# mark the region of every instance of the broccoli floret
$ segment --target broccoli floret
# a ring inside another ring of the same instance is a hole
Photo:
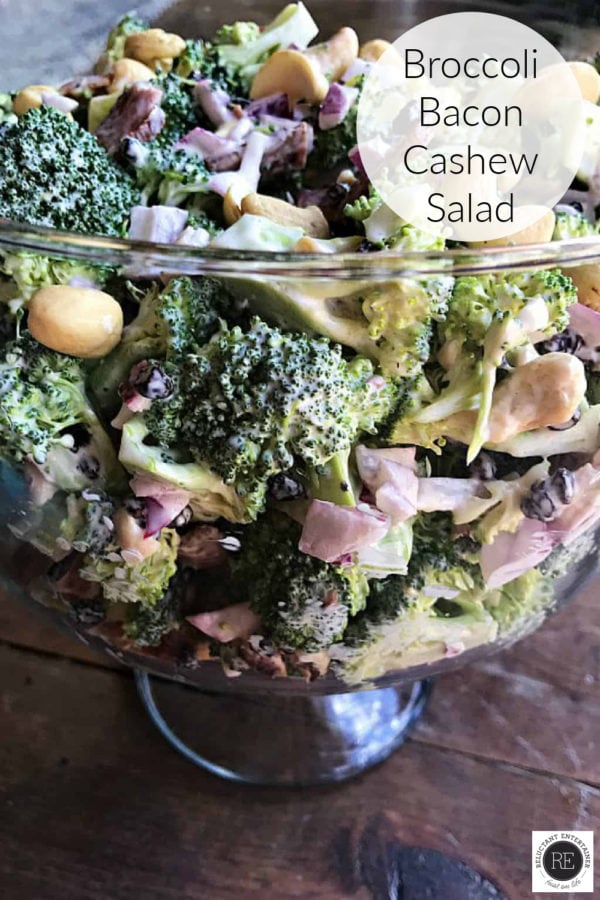
[[[155,203],[167,206],[183,206],[193,195],[208,192],[209,171],[200,155],[168,147],[157,146],[155,141],[155,145],[146,150],[140,142],[140,152],[135,154],[138,162],[135,168],[135,179],[142,192],[142,202],[149,206]]]
[[[139,195],[130,177],[115,166],[106,152],[90,134],[61,112],[49,106],[30,111],[0,133],[0,216],[35,225],[42,225],[84,233],[116,235],[123,234],[132,207],[139,202]]]
[[[158,646],[166,635],[177,628],[181,619],[179,582],[178,573],[175,573],[162,597],[154,605],[129,604],[126,613],[126,619],[123,630],[126,636],[138,646],[145,647],[151,647]]]
[[[223,26],[217,33],[218,44],[214,47],[216,61],[224,73],[226,85],[234,95],[243,94],[247,96],[252,79],[260,67],[272,53],[278,50],[293,46],[301,50],[306,48],[318,32],[318,28],[303,3],[293,3],[286,6],[273,21],[261,29],[253,23],[239,22],[229,26]]]
[[[332,128],[325,130],[316,129],[313,149],[309,155],[307,162],[307,168],[322,171],[327,171],[338,168],[342,165],[350,165],[348,155],[357,142],[357,122],[358,101],[350,109],[341,123]]]
[[[264,516],[254,524],[245,528],[241,534],[241,551],[232,557],[234,583],[241,596],[249,599],[252,606],[260,616],[267,633],[276,645],[312,652],[328,646],[341,639],[349,618],[363,607],[368,590],[367,581],[356,566],[338,567],[330,565],[305,554],[298,549],[301,527],[284,516]]]
[[[192,228],[199,229],[205,229],[209,234],[212,240],[224,231],[211,216],[208,210],[196,208],[195,205],[188,213],[188,218],[187,225]]]
[[[435,661],[445,656],[450,649],[460,651],[494,640],[499,628],[487,603],[496,600],[496,592],[485,591],[476,558],[475,547],[461,540],[452,540],[450,515],[445,513],[419,514],[414,521],[414,548],[406,575],[397,575],[371,582],[367,608],[351,621],[344,635],[343,645],[335,648],[333,655],[342,667],[342,674],[349,681],[360,681],[413,665]]]
[[[129,35],[145,31],[149,29],[149,24],[134,12],[129,12],[113,27],[108,36],[104,56],[107,63],[111,64],[124,57],[126,39]]]
[[[475,557],[476,545],[452,538],[452,514],[440,512],[436,513],[420,513],[413,522],[413,544],[406,574],[389,576],[372,582],[366,608],[350,626],[347,638],[350,642],[360,639],[374,622],[378,624],[395,619],[405,608],[417,605],[431,606],[433,602],[434,588],[445,587],[453,591],[471,591],[482,586],[481,573]],[[429,596],[422,594],[429,589]]]
[[[376,189],[371,186],[368,195],[363,195],[359,197],[352,203],[345,206],[344,213],[347,217],[357,222],[363,222],[369,218],[377,208],[381,206],[382,201]]]
[[[539,270],[524,272],[461,277],[457,278],[449,305],[447,319],[442,329],[445,340],[457,339],[478,348],[482,345],[492,324],[500,317],[518,318],[529,304],[538,304],[541,299],[545,302],[548,319],[547,324],[534,329],[550,336],[564,331],[569,325],[568,309],[577,299],[576,289],[571,279],[558,270]]]
[[[161,107],[165,115],[165,124],[156,138],[150,142],[143,142],[133,138],[128,139],[126,154],[129,165],[138,187],[141,191],[141,202],[147,205],[158,203],[164,205],[182,205],[194,194],[207,191],[208,171],[200,155],[175,149],[178,140],[199,124],[191,89],[194,83],[173,73],[159,75],[155,80],[156,85],[162,92]]]
[[[497,370],[506,360],[511,363],[511,354],[531,347],[531,342],[540,340],[540,334],[551,336],[564,330],[569,322],[568,309],[578,296],[571,279],[557,270],[541,271],[461,277],[456,279],[445,320],[439,329],[441,347],[440,356],[452,359],[447,378],[448,384],[432,401],[415,412],[405,422],[399,422],[393,431],[393,439],[402,442],[411,434],[411,440],[420,442],[418,435],[410,430],[412,424],[426,425],[427,446],[434,446],[435,439],[442,439],[446,431],[445,420],[457,413],[468,410],[479,410],[470,443],[467,463],[473,460],[485,442]]]
[[[596,226],[588,221],[588,220],[580,211],[575,210],[571,211],[557,211],[555,215],[555,223],[552,240],[565,240],[596,235],[598,232]]]
[[[184,359],[178,372],[173,373],[177,385],[174,397],[166,402],[155,403],[145,417],[149,429],[162,446],[185,446],[195,460],[209,465],[241,494],[255,498],[256,512],[262,508],[268,477],[293,467],[296,456],[309,465],[320,465],[352,444],[361,432],[374,432],[377,422],[387,417],[397,397],[397,388],[380,377],[374,380],[372,363],[358,357],[349,363],[344,360],[340,348],[325,339],[284,333],[255,318],[246,334],[238,327],[229,330],[225,326],[201,352]]]
[[[186,47],[182,53],[175,62],[173,71],[176,76],[183,79],[197,79],[210,73],[213,63],[211,55],[211,46],[200,39],[191,39],[186,41]]]
[[[13,113],[13,103],[11,95],[7,93],[0,93],[0,130],[4,126],[12,125],[17,122],[17,117],[15,113]]]
[[[193,277],[182,276],[170,280],[167,287],[161,292],[155,284],[142,299],[137,316],[124,330],[122,340],[114,350],[91,367],[89,381],[93,395],[102,410],[111,413],[119,403],[118,386],[127,380],[132,366],[144,359],[164,358],[173,361],[200,348],[218,329],[221,318],[233,314],[235,306],[227,291],[219,281],[208,277]]]
[[[217,279],[202,276],[198,277],[180,276],[170,280],[167,286],[160,293],[155,285],[141,300],[138,315],[124,331],[122,346],[153,338],[156,342],[153,355],[171,360],[199,350],[219,328],[220,320],[233,311],[234,303],[226,289]]]
[[[17,295],[21,300],[26,301],[39,289],[46,286],[60,284],[84,284],[102,288],[112,271],[110,268],[78,261],[64,260],[26,252],[12,253],[0,252],[0,271],[12,279],[16,287]]]
[[[435,323],[444,321],[452,283],[450,278],[441,276],[436,278],[404,278],[367,287],[361,298],[363,315],[368,323],[367,334],[375,348],[373,352],[383,372],[396,377],[416,377],[430,355]]]
[[[96,554],[103,552],[114,539],[114,531],[111,518],[114,511],[114,504],[111,499],[100,494],[88,495],[69,494],[66,501],[67,509],[67,515],[61,526],[61,535],[76,552],[83,553],[89,552]]]
[[[194,278],[185,276],[172,279],[165,290],[160,295],[157,314],[165,335],[167,359],[171,359],[192,352],[208,342],[218,329],[221,320],[234,312],[234,303],[226,289],[218,280],[208,277],[198,277]]]
[[[181,452],[176,448],[171,453],[152,442],[142,417],[138,415],[126,422],[123,428],[119,457],[128,472],[150,474],[157,481],[173,485],[190,493],[191,497],[189,502],[196,520],[208,522],[223,518],[236,523],[248,523],[255,515],[248,512],[248,506],[231,485],[226,485],[220,477],[206,465],[192,462],[182,461]]]
[[[109,602],[139,604],[144,607],[152,607],[161,600],[177,568],[176,560],[179,537],[176,531],[171,529],[163,529],[160,534],[158,549],[148,557],[133,564],[128,564],[116,554],[96,555],[89,553],[84,557],[79,574],[85,580],[101,584],[104,598]]]
[[[179,77],[172,72],[165,75],[158,75],[154,82],[162,92],[161,107],[165,115],[165,122],[157,137],[148,146],[152,148],[169,148],[188,132],[198,125],[195,102],[192,94],[193,82]]]
[[[309,283],[293,284],[283,281],[261,281],[257,279],[231,279],[231,291],[247,299],[252,310],[265,319],[287,329],[318,333],[347,346],[377,362],[384,375],[396,378],[415,378],[420,374],[423,363],[430,357],[434,323],[443,320],[453,280],[446,276],[428,278],[403,278],[392,281],[369,283],[358,289],[350,283],[332,281],[325,294],[320,284],[314,289]]]
[[[553,594],[551,580],[547,579],[538,569],[533,568],[494,591],[489,591],[485,599],[486,607],[498,625],[502,635],[516,631],[524,633],[540,622],[544,612],[551,605]],[[574,557],[572,563],[576,562]]]
[[[242,45],[250,43],[257,40],[260,35],[260,28],[257,23],[250,21],[238,21],[232,24],[221,26],[214,35],[213,41],[215,45]]]
[[[72,479],[83,481],[83,486],[92,482],[106,483],[120,489],[123,476],[113,448],[86,396],[82,370],[78,361],[50,350],[36,341],[26,332],[21,338],[6,345],[0,354],[0,454],[4,459],[20,462],[28,457],[51,469],[50,474],[59,486],[72,490]],[[84,447],[85,455],[78,454],[70,430],[82,425],[90,441]]]

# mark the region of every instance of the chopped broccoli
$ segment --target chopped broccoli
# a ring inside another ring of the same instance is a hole
[[[418,593],[434,585],[441,585],[458,590],[469,590],[481,584],[481,577],[475,555],[478,546],[468,539],[455,539],[453,534],[452,515],[444,512],[437,513],[422,513],[417,516],[413,524],[413,548],[406,576],[395,576],[404,579],[404,592],[409,601]]]
[[[227,290],[219,280],[202,276],[193,278],[185,276],[172,279],[160,295],[157,315],[165,334],[166,350],[167,358],[173,358],[194,351],[208,342],[218,329],[220,320],[234,312],[233,302]]]
[[[165,115],[165,122],[157,137],[148,146],[168,149],[184,135],[198,125],[195,102],[192,94],[193,82],[179,77],[173,72],[164,75],[158,75],[154,81],[156,85],[162,92],[161,107]]]
[[[141,194],[141,202],[147,205],[158,203],[165,205],[182,205],[194,194],[207,191],[208,171],[200,155],[174,148],[177,141],[199,124],[192,90],[193,82],[172,73],[160,75],[155,79],[156,86],[162,91],[161,107],[165,115],[165,124],[155,139],[150,142],[144,142],[134,138],[127,139],[125,153],[128,163]]]
[[[158,549],[148,557],[132,564],[127,563],[116,555],[118,559],[112,559],[115,554],[95,555],[89,553],[85,555],[79,574],[85,580],[100,583],[104,598],[110,602],[139,604],[144,607],[152,607],[161,600],[177,568],[176,560],[179,537],[176,531],[171,529],[163,529],[160,534]]]
[[[69,494],[66,499],[67,515],[61,526],[61,535],[63,539],[67,540],[72,549],[80,553],[90,552],[96,554],[103,552],[113,540],[113,528],[111,517],[114,510],[114,502],[101,494],[85,495]]]
[[[252,79],[260,67],[274,51],[292,46],[300,50],[305,49],[318,33],[318,28],[302,2],[288,4],[276,17],[273,21],[261,29],[253,23],[245,22],[237,22],[230,26],[223,26],[217,33],[217,44],[214,49],[217,63],[224,73],[227,86],[233,94],[242,94],[247,96]]]
[[[560,210],[555,213],[555,223],[552,240],[564,240],[597,235],[598,231],[596,226],[588,221],[588,219],[579,211],[573,209],[573,211]]]
[[[369,196],[361,196],[353,203],[346,206],[344,211],[346,216],[362,224],[366,237],[373,248],[383,248],[402,252],[443,250],[445,245],[444,237],[430,234],[407,222],[398,215],[382,201],[376,189],[370,187]]]
[[[397,378],[415,378],[430,355],[434,322],[443,320],[452,282],[450,277],[440,276],[435,278],[400,278],[393,281],[373,282],[358,289],[350,282],[331,281],[327,286],[250,278],[229,280],[232,292],[246,299],[254,312],[282,328],[320,334],[347,346],[377,362],[385,375]]]
[[[436,278],[403,278],[392,282],[376,283],[367,287],[360,298],[363,315],[368,323],[367,333],[374,346],[373,354],[384,373],[397,377],[413,377],[420,372],[422,365],[429,359],[435,323],[444,320],[452,282],[450,278],[441,276]]]
[[[142,299],[137,316],[125,329],[122,340],[114,350],[91,367],[89,380],[92,394],[102,410],[110,414],[119,404],[118,389],[120,384],[126,381],[133,365],[143,359],[164,358],[175,360],[198,349],[218,330],[220,319],[234,312],[234,305],[227,291],[219,281],[208,277],[193,277],[182,276],[170,280],[166,288],[161,292],[154,284]]]
[[[260,35],[260,28],[257,23],[250,21],[246,22],[242,21],[238,21],[232,24],[221,26],[214,35],[213,41],[215,45],[242,45],[250,43],[257,40]]]
[[[476,560],[475,545],[462,539],[454,540],[452,536],[452,519],[448,513],[421,514],[414,520],[414,547],[406,575],[395,575],[379,581],[372,581],[366,609],[351,621],[344,635],[344,643],[333,649],[332,656],[342,668],[345,679],[352,682],[375,678],[393,670],[438,660],[449,652],[457,652],[494,640],[499,627],[487,602],[495,601],[497,592],[486,592]]]
[[[479,410],[470,444],[467,462],[472,461],[486,441],[487,427],[498,369],[507,359],[510,364],[512,353],[532,348],[532,342],[539,341],[541,335],[550,336],[563,331],[569,323],[568,309],[576,300],[576,289],[571,279],[555,269],[513,273],[460,277],[456,279],[445,320],[439,329],[442,346],[439,357],[452,358],[447,377],[448,385],[428,404],[410,414],[406,420],[398,422],[393,431],[394,441],[410,440],[420,442],[417,432],[411,429],[414,424],[425,426],[426,446],[432,446],[447,433],[446,419],[465,410]]]
[[[218,236],[223,230],[211,215],[211,210],[199,208],[195,200],[192,208],[188,210],[188,215],[187,226],[196,229],[205,229],[209,234],[212,239]]]
[[[486,607],[498,624],[500,633],[504,635],[511,633],[514,637],[523,635],[537,625],[552,602],[552,583],[538,569],[534,568],[496,590],[488,592],[485,599]]]
[[[352,444],[361,432],[374,432],[377,422],[388,416],[396,400],[397,388],[382,378],[373,379],[373,367],[369,361],[357,357],[350,364],[342,358],[341,348],[324,339],[283,333],[255,318],[248,332],[224,327],[197,355],[187,356],[174,376],[177,385],[174,397],[164,402],[155,403],[145,417],[150,431],[162,446],[186,447],[194,459],[209,465],[241,494],[253,498],[256,512],[262,508],[268,477],[293,467],[296,456],[311,466],[321,464]]]
[[[359,636],[369,622],[381,622],[395,618],[404,607],[419,604],[431,605],[434,601],[436,588],[449,588],[450,592],[469,591],[481,586],[481,573],[474,557],[475,546],[453,538],[451,513],[421,513],[414,519],[412,533],[412,550],[405,575],[391,575],[384,579],[372,581],[366,608],[351,627],[352,636]]]
[[[381,199],[375,188],[371,186],[368,195],[362,195],[356,199],[353,203],[347,204],[344,209],[344,214],[353,221],[362,223],[370,217],[376,209],[380,207],[382,203]]]
[[[129,604],[126,611],[126,619],[123,630],[126,636],[138,646],[145,647],[151,647],[158,646],[166,635],[178,627],[182,617],[180,606],[181,597],[180,584],[182,578],[177,571],[170,581],[163,596],[151,606],[138,604]]]
[[[115,166],[106,152],[90,134],[61,112],[49,106],[28,111],[17,123],[4,129],[0,136],[0,216],[35,225],[44,225],[83,233],[117,235],[123,234],[132,208],[140,199],[130,176]]]
[[[136,181],[142,192],[142,202],[148,205],[155,203],[167,206],[183,206],[190,197],[198,193],[205,193],[208,189],[209,172],[200,155],[168,147],[158,146],[155,141],[151,147],[146,147],[138,141],[139,147],[135,154],[136,158],[135,175]]]
[[[50,473],[58,485],[71,490],[76,468],[79,482],[83,479],[82,487],[94,481],[120,488],[123,476],[113,448],[86,396],[82,371],[78,361],[45,348],[26,333],[21,338],[6,345],[0,354],[0,454],[3,458],[19,462],[29,457],[51,469]],[[85,455],[78,454],[70,428],[83,425],[86,433]]]
[[[14,124],[17,122],[17,116],[13,112],[13,103],[11,95],[7,93],[0,93],[0,129],[6,126]]]
[[[218,329],[220,320],[234,311],[233,302],[225,287],[216,279],[204,276],[194,277],[182,276],[170,280],[166,288],[160,293],[155,311],[157,326],[160,332],[166,358],[173,359],[187,353],[193,352],[206,343]],[[131,336],[135,335],[135,320],[132,326]]]
[[[577,299],[576,289],[571,279],[558,270],[538,270],[534,271],[457,277],[449,306],[446,321],[442,329],[445,340],[457,339],[474,347],[481,347],[494,321],[500,317],[521,318],[524,313],[539,307],[542,300],[545,304],[546,322],[542,311],[542,317],[534,323],[533,332],[541,331],[548,336],[563,332],[569,323],[568,309]]]
[[[350,109],[341,123],[332,128],[325,130],[316,129],[313,148],[307,160],[307,168],[322,171],[328,171],[338,168],[343,165],[348,166],[350,162],[348,156],[350,150],[356,146],[357,140],[356,124],[358,108],[358,101]]]
[[[341,638],[349,618],[363,608],[368,589],[367,581],[356,566],[335,567],[301,552],[298,548],[301,526],[282,516],[264,516],[241,532],[242,549],[232,557],[234,583],[240,595],[248,598],[253,608],[258,612],[268,635],[276,645],[312,652],[328,646]]]
[[[125,45],[126,40],[129,35],[145,31],[149,29],[150,25],[133,11],[125,14],[119,22],[113,27],[108,36],[104,55],[107,63],[111,64],[124,57]]]
[[[187,40],[185,49],[175,62],[173,71],[176,76],[183,79],[193,79],[195,80],[204,75],[209,74],[212,65],[211,54],[211,46],[200,39]]]
[[[176,450],[171,453],[149,441],[150,436],[141,416],[135,416],[125,424],[123,430],[119,458],[129,472],[149,474],[157,481],[173,485],[190,492],[191,496],[189,503],[195,520],[208,521],[224,518],[231,522],[247,523],[253,517],[244,498],[240,497],[231,485],[226,485],[221,478],[205,465],[181,460],[181,454]]]
[[[0,271],[12,279],[16,287],[18,297],[26,302],[39,289],[48,285],[63,284],[86,284],[102,288],[112,271],[107,267],[74,260],[66,260],[44,256],[27,252],[9,253],[0,252]]]

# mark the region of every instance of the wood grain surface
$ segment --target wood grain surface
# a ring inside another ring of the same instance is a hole
[[[498,885],[510,900],[529,897],[531,829],[593,829],[600,814],[599,730],[600,620],[596,583],[528,640],[489,660],[438,679],[429,709],[406,745],[381,766],[345,785],[301,790],[239,788],[196,770],[168,747],[142,713],[128,673],[89,653],[81,644],[57,633],[43,615],[5,595],[0,604],[0,677],[1,691],[0,795],[0,896],[41,900],[203,898],[396,898],[426,900],[376,881],[390,871],[389,853],[400,853],[400,845],[428,848],[465,862]],[[456,900],[492,898],[484,881],[473,895],[459,892]],[[433,900],[453,900],[447,885],[438,885]]]
[[[486,876],[511,900],[530,898],[531,829],[594,829],[600,816],[600,584],[594,584],[529,639],[486,661],[438,679],[428,711],[406,745],[382,765],[345,785],[298,790],[240,788],[212,778],[177,756],[155,731],[139,705],[129,673],[107,656],[99,657],[74,638],[59,633],[44,612],[24,605],[8,594],[0,596],[0,898],[8,900],[264,900],[343,900],[491,900],[498,895]],[[110,23],[133,3],[111,0],[99,5],[69,0],[0,0],[3,88],[10,89],[31,81],[60,81],[91,62]],[[309,4],[325,34],[341,24],[354,24],[363,39],[391,35],[442,10],[499,8],[500,4],[347,0],[343,5],[315,0]],[[507,14],[535,19],[545,33],[556,36],[567,55],[584,55],[598,48],[598,3],[551,3],[503,4]],[[249,0],[213,5],[184,0],[165,11],[159,24],[186,35],[209,34],[216,25],[235,18],[266,20],[282,6],[278,0]],[[163,7],[161,0],[137,4],[150,17]],[[569,22],[575,16],[588,27],[582,39]],[[472,867],[472,872],[451,868],[454,858]]]
[[[497,881],[514,900],[528,896],[530,829],[541,827],[592,828],[600,812],[600,791],[583,782],[480,759],[475,745],[471,754],[422,743],[418,736],[379,768],[344,786],[301,790],[239,789],[195,769],[164,746],[140,710],[127,676],[65,659],[51,659],[5,647],[0,653],[3,694],[3,739],[0,751],[0,795],[2,799],[0,885],[2,896],[101,900],[133,898],[267,897],[342,898],[360,890],[362,879],[357,849],[366,829],[371,829],[371,843],[382,840],[381,832],[401,842],[434,848],[465,860]]]

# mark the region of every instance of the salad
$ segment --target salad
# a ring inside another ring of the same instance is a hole
[[[219,658],[230,676],[250,668],[275,676],[315,678],[329,670],[354,683],[394,670],[455,655],[537,623],[552,602],[552,581],[589,553],[600,514],[600,267],[353,282],[172,275],[150,267],[119,271],[109,266],[3,248],[0,252],[0,456],[3,476],[21,481],[27,500],[6,513],[11,534],[47,557],[46,572],[32,586],[43,601],[66,605],[74,616],[122,646],[169,653],[184,636],[194,661]],[[201,248],[329,254],[358,250],[384,258],[391,252],[444,249],[444,243],[396,217],[368,183],[355,143],[357,103],[368,67],[390,46],[380,39],[361,45],[352,27],[314,44],[319,29],[302,3],[293,3],[264,28],[251,21],[222,26],[211,40],[183,40],[128,14],[114,28],[94,72],[58,86],[33,85],[0,97],[0,218],[59,229]],[[593,63],[572,64],[590,114],[587,148],[575,186],[558,208],[512,240],[521,243],[596,235],[600,77]]]

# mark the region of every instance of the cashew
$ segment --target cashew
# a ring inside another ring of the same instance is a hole
[[[371,62],[376,62],[392,45],[388,41],[381,39],[373,39],[362,45],[359,50],[359,57],[364,60]]]
[[[19,116],[23,115],[30,110],[40,108],[43,102],[42,94],[50,93],[55,94],[59,93],[54,87],[43,85],[30,85],[20,90],[17,94],[13,103],[13,112]]]
[[[566,268],[563,270],[564,274],[570,276],[576,286],[579,302],[600,313],[600,264],[588,264],[586,265]]]
[[[569,63],[569,67],[577,82],[583,99],[596,104],[600,98],[600,75],[594,66],[589,63],[580,61],[574,61]]]
[[[123,328],[123,314],[120,306],[113,297],[99,290],[62,285],[53,285],[38,290],[31,298],[28,309],[28,327],[34,338],[44,345],[59,352],[82,358],[97,358],[107,355],[120,341]]]
[[[329,225],[321,210],[316,206],[310,206],[306,208],[300,208],[279,199],[255,193],[251,193],[244,197],[241,203],[241,214],[247,213],[265,217],[278,224],[291,227],[298,226],[302,228],[308,236],[315,238],[329,238]]]
[[[586,385],[585,369],[581,361],[572,355],[564,353],[550,353],[535,359],[517,368],[495,388],[488,426],[488,434],[484,447],[500,444],[526,431],[567,422],[574,414],[585,395]],[[468,443],[472,438],[477,418],[477,410],[470,410],[451,415],[442,423],[443,435],[463,443]]]
[[[161,29],[153,28],[145,31],[128,35],[125,42],[125,56],[145,64],[154,70],[158,69],[169,71],[172,66],[172,61],[182,53],[186,46],[183,38],[176,34],[168,33]]]
[[[144,531],[134,517],[125,508],[120,508],[113,514],[113,522],[115,529],[115,537],[122,551],[128,554],[131,562],[135,562],[139,554],[139,560],[147,558],[159,549],[160,543],[156,537],[144,537]]]
[[[329,89],[329,83],[325,77],[304,53],[296,50],[281,50],[275,52],[258,71],[252,83],[250,93],[251,99],[259,99],[275,93],[286,93],[291,106],[302,100],[314,104],[321,103],[325,98]]]
[[[115,62],[111,75],[111,79],[108,90],[110,94],[117,93],[121,93],[125,88],[138,81],[149,81],[155,77],[154,71],[144,64],[136,60],[127,58],[123,58]]]
[[[362,241],[361,236],[350,236],[331,239],[320,240],[313,237],[305,236],[297,241],[293,248],[293,252],[300,253],[325,254],[352,252],[357,251]]]
[[[503,237],[485,241],[469,242],[469,247],[494,247],[511,246],[546,242],[551,240],[555,224],[555,213],[551,210],[547,210],[541,217],[531,224],[522,229]]]
[[[329,82],[338,81],[356,59],[358,55],[359,47],[358,37],[353,28],[343,27],[338,31],[327,41],[307,49],[304,53],[305,57],[314,63]]]
[[[492,408],[489,420],[489,443],[500,443],[523,432],[542,427],[563,424],[571,418],[585,395],[586,381],[584,366],[579,359],[567,353],[549,353],[519,367],[494,390]]]
[[[241,209],[241,203],[243,199],[239,197],[239,191],[236,191],[236,186],[232,185],[227,191],[223,200],[223,213],[225,220],[228,225],[232,225],[240,219],[242,214]]]
[[[250,92],[251,99],[257,99],[281,92],[287,94],[291,106],[302,100],[315,104],[321,103],[325,98],[329,89],[329,83],[338,80],[358,56],[358,38],[354,29],[343,27],[327,41],[302,52],[295,50],[281,50],[274,53],[259,70],[253,81]]]

